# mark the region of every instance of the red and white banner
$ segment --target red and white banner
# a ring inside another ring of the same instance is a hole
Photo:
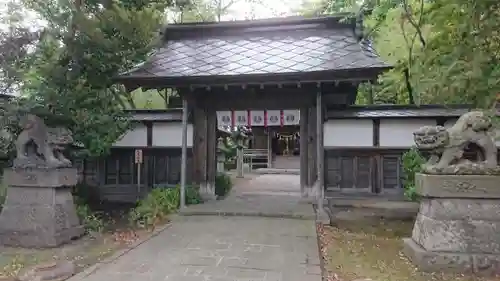
[[[261,110],[253,110],[251,111],[250,112],[250,119],[251,117],[249,124],[251,126],[265,126],[265,111]]]
[[[268,110],[267,113],[267,126],[279,126],[281,125],[280,121],[281,117],[281,110]]]
[[[217,123],[219,127],[230,126],[232,125],[232,111],[218,111],[217,114]]]
[[[295,125],[299,125],[300,121],[300,110],[283,110],[283,125],[286,126]]]
[[[233,112],[234,120],[234,126],[247,126],[249,122],[248,117],[248,111],[246,110],[242,110],[244,111],[235,111]]]
[[[219,127],[228,126],[263,126],[267,127],[299,125],[300,121],[300,110],[266,110],[268,111],[260,110],[239,110],[235,111],[217,111],[217,121]]]

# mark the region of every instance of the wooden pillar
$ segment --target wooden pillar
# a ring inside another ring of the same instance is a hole
[[[300,189],[302,197],[308,197],[308,178],[309,174],[308,161],[308,118],[309,114],[307,106],[306,108],[300,108]]]
[[[329,224],[329,217],[324,208],[324,199],[325,195],[324,184],[324,170],[323,166],[324,162],[323,134],[323,115],[322,94],[319,88],[316,97],[316,162],[317,170],[316,189],[315,193],[316,193],[317,204],[316,213],[316,221],[322,223]]]
[[[186,181],[187,171],[187,141],[188,135],[187,137],[188,125],[188,104],[187,99],[183,96],[182,103],[183,107],[182,108],[182,134],[181,138],[182,140],[181,165],[180,200],[180,207],[181,209],[185,208]]]
[[[193,146],[192,150],[193,164],[192,162],[193,168],[193,182],[197,185],[201,186],[203,179],[203,167],[202,162],[204,158],[202,158],[203,147],[203,131],[205,128],[205,122],[204,113],[203,109],[195,105],[193,108]]]
[[[272,145],[273,130],[270,128],[268,128],[267,141],[268,154],[267,158],[268,163],[267,164],[267,168],[272,168],[273,156]]]
[[[312,188],[316,180],[316,143],[316,112],[315,107],[310,107],[308,110],[309,117],[308,120],[308,180],[307,185],[310,187],[309,192],[312,192]]]
[[[217,142],[216,138],[217,130],[217,122],[216,111],[212,108],[207,108],[206,115],[207,123],[207,152],[206,156],[207,160],[207,196],[213,200],[215,196],[215,180],[217,172],[216,168],[217,164],[216,150]]]

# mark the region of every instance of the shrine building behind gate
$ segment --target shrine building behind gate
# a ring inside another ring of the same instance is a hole
[[[380,60],[360,31],[361,22],[340,16],[307,18],[296,17],[266,20],[168,25],[163,34],[163,44],[145,64],[119,77],[118,81],[131,90],[140,87],[144,89],[175,89],[185,101],[188,117],[188,182],[205,186],[214,186],[216,173],[216,139],[219,128],[241,125],[250,126],[254,132],[253,147],[273,150],[276,154],[296,155],[300,169],[301,189],[305,195],[317,182],[327,190],[327,194],[340,193],[401,194],[402,178],[400,160],[401,153],[413,144],[412,131],[422,125],[446,124],[468,110],[466,107],[446,108],[435,106],[354,106],[359,83],[376,80],[377,76],[391,67]],[[96,186],[102,198],[114,201],[134,201],[154,186],[179,184],[180,178],[182,109],[168,110],[138,110],[131,114],[136,126],[117,142],[110,157],[80,163],[85,183]],[[141,167],[134,163],[134,152],[140,148],[143,154]],[[293,142],[283,146],[283,140],[292,138]],[[139,187],[137,173],[139,167],[141,176]]]

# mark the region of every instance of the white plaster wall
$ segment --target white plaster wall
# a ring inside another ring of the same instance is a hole
[[[324,137],[323,142],[325,147],[368,147],[373,146],[373,121],[370,119],[339,119],[335,120],[329,120],[324,123]]]
[[[380,147],[410,147],[414,145],[413,132],[423,126],[436,126],[437,124],[436,120],[428,119],[380,119]]]
[[[145,125],[141,123],[142,124],[135,124],[133,128],[128,131],[118,140],[112,145],[115,147],[142,147],[147,146],[147,129]]]
[[[164,123],[153,123],[152,134],[152,146],[167,147],[182,147],[182,123],[178,122],[166,122]],[[187,143],[188,147],[192,147],[193,143],[193,128],[192,124],[188,124],[188,128],[187,135],[188,138]]]

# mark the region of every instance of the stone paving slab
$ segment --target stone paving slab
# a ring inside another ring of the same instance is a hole
[[[313,207],[308,200],[301,199],[300,186],[300,176],[283,174],[277,175],[269,175],[245,175],[244,179],[234,179],[235,184],[231,192],[228,197],[222,200],[210,201],[203,204],[189,206],[179,212],[182,215],[245,216],[275,217],[314,220],[316,217]]]
[[[89,275],[77,275],[68,281],[133,281],[137,280],[168,281],[321,281],[321,272],[316,233],[314,221],[270,218],[193,216],[175,218],[171,227],[112,262],[104,265]]]

